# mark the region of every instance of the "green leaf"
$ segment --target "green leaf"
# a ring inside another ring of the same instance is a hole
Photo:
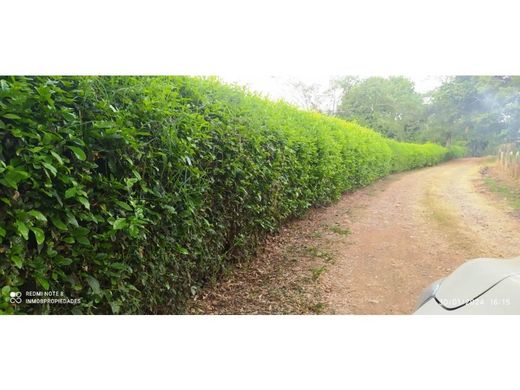
[[[129,268],[130,267],[126,264],[118,262],[113,262],[115,263],[110,263],[110,267],[111,267],[118,270],[124,270]]]
[[[113,229],[115,230],[119,230],[123,229],[127,226],[127,222],[125,218],[117,218],[113,224]]]
[[[135,238],[138,237],[139,233],[139,230],[137,226],[135,225],[131,225],[129,228],[129,232],[131,236],[131,237]]]
[[[41,164],[46,168],[55,176],[57,173],[57,169],[52,165],[48,163],[44,162]]]
[[[65,266],[72,264],[73,260],[69,258],[60,257],[56,259],[55,262],[60,265]]]
[[[92,289],[94,293],[99,295],[101,294],[101,290],[100,285],[97,279],[89,275],[85,275],[85,278],[87,282]]]
[[[73,214],[69,212],[67,212],[67,219],[68,223],[76,227],[79,227],[78,221],[77,220]]]
[[[9,84],[3,79],[1,80],[0,81],[0,89],[4,91],[10,90],[9,89]]]
[[[98,128],[102,129],[106,128],[110,128],[114,127],[114,123],[107,121],[94,121],[93,124],[94,128]]]
[[[86,209],[90,210],[90,204],[88,200],[86,198],[82,197],[78,197],[77,199]]]
[[[19,220],[18,219],[15,223],[16,226],[18,231],[26,241],[30,237],[28,236],[29,232],[29,230],[27,226],[23,221]]]
[[[120,310],[120,305],[119,303],[114,301],[109,303],[111,307],[113,315],[114,314],[118,314]]]
[[[30,177],[29,173],[23,170],[11,169],[6,174],[3,180],[5,181],[6,185],[14,189],[18,189],[17,184],[18,186],[18,183]]]
[[[9,114],[4,114],[3,117],[9,119],[20,119],[22,118],[15,114],[7,113]]]
[[[78,188],[76,187],[71,187],[65,191],[65,199],[68,199],[75,196],[78,191]]]
[[[48,145],[53,144],[60,139],[54,134],[48,132],[44,132],[43,138],[42,141],[44,145]]]
[[[115,200],[115,203],[125,210],[130,211],[132,211],[131,205],[130,207],[127,203],[117,200]]]
[[[178,245],[177,244],[177,249],[179,253],[187,255],[188,253],[189,255],[189,251],[185,248]]]
[[[1,291],[2,295],[7,296],[8,296],[11,290],[10,286],[6,286],[2,287]]]
[[[28,214],[32,216],[36,219],[43,222],[47,222],[47,218],[39,211],[35,210],[32,210],[28,211]]]
[[[169,205],[163,205],[162,207],[169,213],[167,214],[171,214],[173,215],[177,214],[177,212],[175,208]]]
[[[21,269],[23,265],[23,262],[21,257],[17,255],[15,255],[11,257],[12,262],[14,263],[17,268]]]
[[[128,189],[132,188],[133,185],[138,182],[138,179],[134,178],[127,178],[126,180],[125,178],[125,182]]]
[[[76,239],[77,242],[85,246],[91,246],[91,244],[89,240],[84,236],[77,236]]]
[[[71,244],[75,243],[75,239],[72,237],[67,237],[63,239],[64,242],[70,244]]]
[[[51,221],[55,227],[62,231],[66,231],[68,230],[66,225],[59,217],[55,216],[56,217],[51,217]]]
[[[49,282],[45,279],[39,276],[36,276],[35,278],[38,283],[46,290],[50,289],[49,288]]]
[[[38,244],[39,245],[43,244],[43,243],[45,240],[45,235],[42,229],[40,228],[35,227],[31,227],[31,231],[35,234],[36,240]]]
[[[78,159],[82,161],[86,160],[86,155],[84,151],[80,148],[75,146],[69,146],[68,148],[73,152]]]
[[[1,238],[5,237],[6,233],[6,230],[2,227],[0,225],[0,237],[3,237]]]
[[[77,227],[79,228],[75,229],[74,234],[76,236],[87,236],[90,232],[91,231],[87,228],[83,227]]]
[[[63,161],[61,157],[62,156],[59,156],[56,152],[52,151],[50,152],[53,157],[62,165],[63,165]]]
[[[47,255],[51,258],[55,257],[58,253],[57,251],[53,249],[54,248],[49,246],[46,251]]]

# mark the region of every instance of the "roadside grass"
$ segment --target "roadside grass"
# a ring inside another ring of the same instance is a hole
[[[315,246],[310,246],[305,249],[305,254],[311,257],[323,259],[324,261],[329,262],[333,260],[333,256],[329,253]]]
[[[314,239],[319,239],[323,237],[323,232],[319,230],[315,230],[309,234],[309,238]]]
[[[329,227],[329,230],[339,235],[347,236],[347,235],[351,234],[351,230],[348,228],[343,228],[337,225],[334,225]]]
[[[317,281],[322,274],[326,271],[326,267],[325,266],[322,266],[314,268],[311,269],[312,279],[315,281]]]
[[[520,210],[520,183],[516,186],[510,183],[506,183],[498,178],[494,177],[486,176],[484,178],[484,182],[488,189],[493,192],[498,194],[504,198],[515,210]]]
[[[323,313],[326,308],[326,304],[323,302],[319,302],[309,307],[309,310],[315,314],[319,314]]]
[[[204,290],[194,299],[189,302],[188,312],[192,314],[320,314],[326,311],[327,306],[323,290],[320,282],[321,278],[327,271],[327,266],[333,263],[334,256],[320,247],[326,225],[308,232],[302,229],[299,233],[288,236],[284,234],[273,236],[264,250],[258,253],[254,261],[239,264],[227,273],[225,279]],[[311,238],[312,245],[308,242]]]

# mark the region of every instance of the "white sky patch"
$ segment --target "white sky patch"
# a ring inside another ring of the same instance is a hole
[[[249,75],[225,75],[220,78],[227,83],[232,83],[244,86],[253,91],[258,92],[272,100],[277,100],[281,99],[294,104],[299,105],[299,101],[295,94],[295,90],[291,85],[291,83],[299,81],[309,85],[315,84],[319,86],[320,90],[325,91],[329,86],[330,81],[341,76],[327,75],[323,76],[313,75],[297,75],[293,76],[281,75],[274,76],[264,75],[257,76]],[[415,90],[419,93],[426,93],[436,88],[442,84],[442,80],[444,76],[433,76],[417,75],[413,76],[403,75],[415,83]],[[358,77],[365,78],[371,77],[368,75],[362,75]],[[388,77],[388,75],[378,75],[384,77]]]

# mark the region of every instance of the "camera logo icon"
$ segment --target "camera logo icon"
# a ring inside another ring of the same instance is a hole
[[[21,304],[22,302],[22,297],[21,299],[22,293],[20,292],[10,292],[10,303],[13,304]]]

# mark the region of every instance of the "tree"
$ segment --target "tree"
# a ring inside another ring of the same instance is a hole
[[[350,91],[353,86],[357,84],[361,80],[357,77],[353,76],[345,76],[331,79],[328,87],[324,94],[328,98],[328,103],[329,108],[328,113],[330,115],[336,116],[338,112],[338,108],[341,102],[343,96]]]
[[[400,76],[387,78],[379,77],[372,77],[361,81],[348,84],[349,88],[345,89],[337,115],[349,120],[355,120],[361,124],[370,127],[386,136],[400,140],[414,140],[423,120],[423,111],[424,107],[421,95],[414,90],[414,84],[409,79]]]
[[[303,108],[307,110],[320,112],[323,110],[324,100],[324,95],[319,84],[307,84],[301,81],[291,81],[287,84],[292,88],[294,97],[298,105]]]
[[[333,116],[337,114],[338,107],[345,92],[349,91],[353,86],[359,82],[359,78],[352,76],[347,76],[343,77],[331,79],[327,87],[317,84],[307,84],[298,80],[292,80],[287,83],[291,89],[293,98],[297,105],[307,110],[325,113]]]
[[[427,120],[421,134],[422,139],[437,142],[448,146],[455,142],[465,144],[472,155],[480,155],[490,152],[500,143],[509,142],[517,138],[520,127],[520,78],[508,76],[456,76],[448,81],[431,93],[426,111]]]

